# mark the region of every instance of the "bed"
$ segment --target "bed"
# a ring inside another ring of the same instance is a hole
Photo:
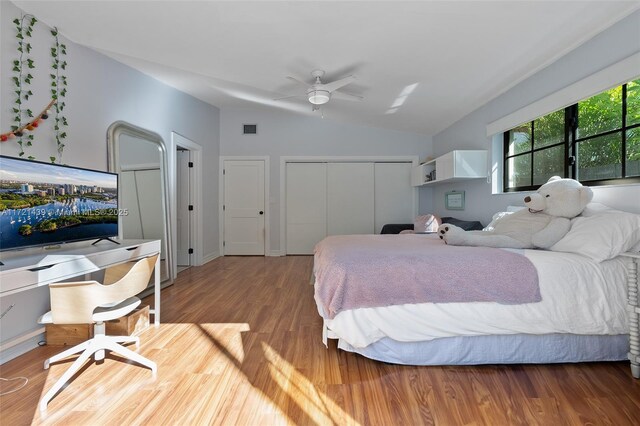
[[[640,377],[640,339],[638,335],[637,264],[630,258],[618,254],[636,248],[640,234],[640,220],[636,215],[629,214],[628,229],[617,229],[624,243],[606,253],[602,259],[589,252],[493,249],[510,254],[507,262],[524,262],[516,268],[523,271],[527,262],[535,270],[538,296],[529,288],[524,299],[501,294],[509,287],[520,287],[524,279],[516,274],[503,278],[504,272],[497,262],[501,254],[489,253],[489,267],[478,267],[488,260],[470,261],[469,250],[486,248],[447,246],[434,235],[377,235],[328,237],[316,246],[314,262],[314,297],[324,323],[323,339],[337,339],[338,348],[384,362],[415,365],[462,365],[507,363],[545,363],[632,360],[633,377]],[[463,289],[453,293],[446,288],[444,300],[437,293],[415,298],[416,288],[433,286],[434,255],[426,256],[421,250],[445,250],[446,254],[436,257],[439,264],[451,259],[436,275],[446,275],[453,290],[461,282],[460,275],[468,275]],[[594,218],[576,222],[572,243],[581,250],[594,243],[599,250],[611,248],[611,230],[602,230],[603,244],[593,230]],[[492,290],[499,297],[495,300],[473,287],[491,287],[491,273],[503,284]],[[369,281],[382,281],[378,288],[369,289]],[[607,215],[608,222],[620,225],[617,217]],[[584,230],[589,230],[589,244],[584,245]],[[349,292],[357,294],[356,303],[349,302]],[[385,294],[376,301],[368,292]],[[477,269],[462,274],[468,263]],[[403,285],[412,296],[403,299]],[[468,301],[463,293],[473,293]],[[453,268],[459,268],[453,273],[447,272]]]

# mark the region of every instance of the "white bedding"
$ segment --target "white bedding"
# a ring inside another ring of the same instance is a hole
[[[538,303],[511,305],[485,302],[465,303],[430,303],[398,305],[385,307],[356,309],[340,312],[333,320],[325,319],[325,324],[335,335],[357,348],[362,348],[384,337],[403,342],[423,341],[444,337],[507,334],[538,334],[561,333],[600,335],[627,334],[629,330],[626,309],[626,271],[623,260],[619,258],[597,263],[581,255],[537,250],[524,250],[525,254],[537,269],[542,300]]]

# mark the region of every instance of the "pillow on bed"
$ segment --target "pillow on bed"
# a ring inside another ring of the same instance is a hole
[[[586,217],[580,216],[571,220],[571,229],[561,240],[551,247],[552,251],[568,252],[580,254],[589,257],[598,262],[611,259],[626,251],[630,250],[640,243],[640,215],[618,211],[612,209],[605,212],[597,213]]]
[[[587,205],[583,211],[580,216],[587,217],[593,216],[597,214],[606,213],[629,213],[617,210],[604,204],[596,202],[592,202]],[[640,241],[638,241],[636,245],[630,248],[628,251],[635,252],[640,252]]]
[[[414,232],[417,233],[437,232],[437,230],[441,222],[439,217],[435,215],[429,214],[421,215],[415,218],[414,223]]]
[[[579,216],[586,217],[590,217],[602,213],[610,213],[614,212],[618,213],[621,212],[601,203],[593,202],[589,202],[583,211]]]

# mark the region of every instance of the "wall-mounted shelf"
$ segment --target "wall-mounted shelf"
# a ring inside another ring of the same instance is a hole
[[[444,183],[460,181],[469,179],[484,178],[487,176],[487,150],[455,150],[413,168],[412,173],[412,186],[432,185],[439,183]]]

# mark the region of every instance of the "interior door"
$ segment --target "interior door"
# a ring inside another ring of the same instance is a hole
[[[191,204],[190,195],[190,170],[189,166],[190,158],[190,151],[186,150],[178,150],[176,159],[177,163],[177,224],[177,266],[187,266],[191,265],[191,255],[189,251],[191,247],[190,243],[191,225],[190,221],[191,213],[188,206]]]
[[[374,234],[374,163],[329,163],[327,167],[327,223],[328,235],[369,234]]]
[[[224,187],[224,202],[223,206],[224,220],[224,239],[223,247],[225,255],[265,255],[265,225],[264,160],[225,160],[223,173]]]

